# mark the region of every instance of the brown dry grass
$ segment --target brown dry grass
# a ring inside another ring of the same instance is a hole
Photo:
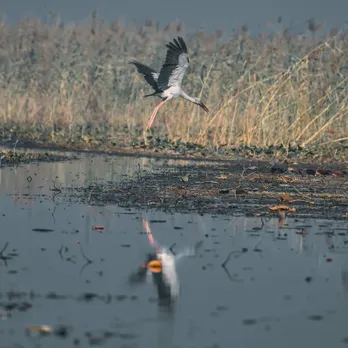
[[[158,69],[165,55],[165,43],[178,35],[185,36],[188,45],[191,65],[183,86],[189,94],[202,97],[211,111],[207,115],[196,106],[182,100],[172,101],[160,110],[154,124],[156,132],[171,139],[196,142],[203,145],[216,147],[246,145],[261,146],[299,144],[341,145],[347,143],[348,125],[348,42],[347,31],[334,32],[320,38],[315,35],[291,35],[287,29],[269,36],[251,37],[245,29],[238,32],[226,42],[221,41],[221,31],[211,35],[199,32],[190,37],[186,36],[183,24],[171,23],[163,31],[154,23],[149,21],[146,25],[123,27],[119,21],[109,24],[92,15],[89,21],[76,25],[62,25],[58,18],[53,18],[46,24],[35,18],[27,18],[12,27],[0,19],[0,124],[18,124],[22,127],[38,130],[32,137],[39,139],[43,130],[49,130],[53,142],[58,133],[68,140],[77,135],[88,143],[91,129],[99,129],[101,136],[110,139],[141,139],[143,126],[159,99],[143,99],[143,95],[152,91],[127,61],[137,59]]]

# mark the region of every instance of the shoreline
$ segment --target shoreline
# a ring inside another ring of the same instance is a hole
[[[168,143],[167,147],[160,144],[151,143],[148,145],[142,145],[132,146],[128,145],[120,146],[108,146],[108,144],[92,145],[80,143],[74,144],[69,143],[67,144],[50,142],[26,140],[16,142],[10,140],[6,141],[0,141],[0,148],[10,151],[45,151],[65,153],[67,152],[76,154],[81,153],[100,155],[139,157],[205,162],[229,163],[231,160],[248,161],[252,160],[257,161],[265,161],[278,163],[291,163],[316,164],[320,166],[335,163],[348,163],[348,146],[342,146],[326,153],[316,153],[314,148],[299,149],[301,150],[291,149],[287,150],[280,147],[259,148],[250,146],[216,150],[201,147],[195,144]]]

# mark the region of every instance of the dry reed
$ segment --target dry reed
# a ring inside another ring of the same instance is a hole
[[[227,146],[252,145],[263,147],[274,145],[288,146],[295,143],[304,146],[313,144],[326,146],[346,144],[348,131],[348,31],[332,32],[323,37],[291,34],[287,29],[270,35],[251,36],[245,29],[240,30],[226,41],[222,41],[220,30],[213,34],[201,32],[188,36],[183,25],[179,23],[171,23],[163,31],[156,23],[149,21],[143,26],[132,25],[125,27],[117,20],[111,24],[99,19],[94,13],[89,21],[79,24],[63,25],[58,18],[53,17],[44,22],[34,18],[26,18],[13,27],[0,19],[0,121],[3,126],[16,125],[23,129],[36,129],[27,134],[29,138],[40,140],[44,132],[49,133],[49,140],[54,141],[58,136],[63,137],[67,142],[81,140],[91,143],[91,136],[102,141],[131,143],[135,139],[141,139],[142,130],[158,99],[142,99],[151,89],[127,62],[131,59],[136,59],[158,69],[165,55],[165,43],[178,35],[186,37],[191,63],[183,88],[190,94],[200,96],[212,112],[206,114],[196,106],[182,100],[173,101],[161,109],[154,123],[155,132],[170,139],[179,139],[217,148]]]

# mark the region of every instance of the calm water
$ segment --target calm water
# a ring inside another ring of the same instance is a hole
[[[90,181],[119,180],[126,175],[136,175],[140,171],[161,167],[162,161],[146,159],[86,156],[79,160],[63,163],[30,165],[0,169],[0,251],[7,241],[9,245],[3,254],[13,258],[0,261],[0,310],[3,314],[7,303],[28,301],[33,307],[23,312],[17,309],[7,311],[10,316],[0,321],[0,347],[54,347],[96,344],[106,347],[295,347],[347,347],[348,287],[347,222],[333,221],[288,219],[285,228],[280,228],[277,219],[263,220],[256,218],[167,214],[150,211],[124,210],[116,206],[98,207],[66,202],[65,198],[57,196],[53,202],[51,189],[54,181],[57,187],[68,185],[78,186]],[[175,250],[179,251],[200,241],[204,241],[196,256],[182,259],[176,264],[181,286],[181,297],[170,312],[158,306],[156,291],[151,279],[135,288],[129,285],[128,278],[144,260],[146,252],[151,250],[141,222],[143,217],[148,220],[154,236],[160,244],[169,246],[176,242]],[[26,336],[25,328],[30,325],[67,326],[72,330],[66,339],[53,336]],[[8,291],[23,292],[23,298],[9,300]],[[98,297],[87,301],[83,295],[94,292]],[[225,270],[221,265],[232,251],[231,258]],[[77,242],[81,244],[85,256],[93,262],[87,263]],[[103,231],[92,230],[95,225],[105,226]],[[63,298],[46,298],[52,292]],[[303,230],[309,233],[304,237],[295,233]],[[45,232],[32,231],[37,228],[53,230]],[[113,333],[113,337],[105,338],[105,331]],[[334,232],[334,237],[323,233]]]

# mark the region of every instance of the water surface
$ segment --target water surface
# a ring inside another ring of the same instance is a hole
[[[9,245],[3,254],[11,259],[0,260],[0,311],[10,314],[0,322],[1,347],[36,346],[65,347],[96,345],[107,347],[304,347],[345,347],[348,341],[346,326],[348,311],[348,293],[347,222],[306,219],[288,219],[282,229],[277,219],[268,219],[188,214],[168,214],[152,211],[125,210],[116,206],[92,206],[69,202],[58,194],[53,201],[52,187],[83,186],[86,182],[120,180],[125,177],[140,175],[143,170],[157,170],[164,162],[160,160],[119,157],[86,156],[80,159],[64,163],[45,163],[0,169],[0,220],[1,228],[0,251],[7,241]],[[142,225],[142,217],[148,220],[154,236],[161,245],[171,246],[175,242],[175,250],[179,251],[200,241],[204,241],[196,256],[183,259],[176,266],[181,285],[180,299],[170,311],[158,305],[156,292],[151,280],[135,287],[129,286],[128,277],[144,261],[145,253],[151,250]],[[27,336],[25,329],[28,325],[48,325],[54,328],[63,325],[69,327],[69,334],[65,339],[54,336]],[[6,304],[28,302],[33,306],[26,310],[6,310]],[[92,230],[95,225],[104,226],[104,231]],[[229,254],[230,259],[225,268],[221,266]],[[23,293],[18,297],[9,297],[9,292],[13,294]],[[309,233],[305,236],[296,233],[303,232]]]

